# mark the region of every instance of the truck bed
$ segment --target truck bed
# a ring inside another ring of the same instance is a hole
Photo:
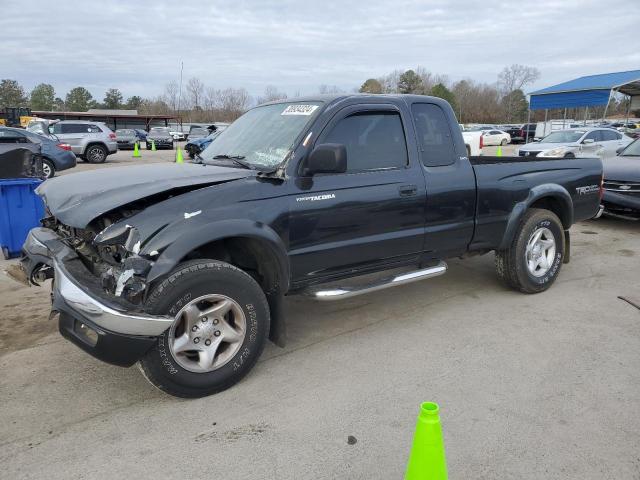
[[[571,159],[481,156],[470,158],[476,179],[477,190],[476,205],[476,226],[470,250],[495,249],[497,245],[506,249],[501,243],[505,231],[515,227],[510,224],[518,211],[526,208],[529,198],[536,198],[541,193],[553,200],[546,200],[544,207],[556,211],[567,230],[573,222],[590,218],[597,213],[600,201],[598,193],[601,181],[602,163],[599,158],[577,158]]]

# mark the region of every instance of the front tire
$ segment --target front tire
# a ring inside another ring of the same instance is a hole
[[[199,260],[183,263],[167,278],[154,288],[147,302],[147,308],[151,313],[169,315],[175,317],[173,325],[159,337],[157,343],[140,361],[141,372],[156,387],[172,395],[187,398],[203,397],[225,390],[239,381],[252,369],[262,352],[269,331],[270,321],[269,308],[263,291],[251,276],[234,266],[223,262],[210,260]]]
[[[524,214],[519,227],[510,246],[506,250],[496,251],[495,261],[497,274],[509,287],[519,290],[524,293],[537,293],[547,290],[557,278],[563,261],[565,240],[564,231],[562,224],[558,217],[551,211],[542,209],[529,209]]]

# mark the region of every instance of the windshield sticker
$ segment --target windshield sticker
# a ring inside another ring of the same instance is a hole
[[[285,109],[280,115],[299,115],[308,116],[312,114],[318,107],[318,105],[313,105],[296,104],[292,105],[288,105]]]

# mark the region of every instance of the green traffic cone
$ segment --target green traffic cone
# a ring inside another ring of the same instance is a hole
[[[177,147],[176,153],[176,157],[175,162],[180,164],[183,163],[184,163],[182,152],[180,148],[181,147]]]
[[[152,138],[151,143],[152,146],[151,151],[155,151],[157,150],[156,147],[155,142]]]
[[[133,157],[136,158],[140,158],[141,156],[141,154],[139,148],[137,140],[134,144],[134,150]]]
[[[502,157],[502,147],[500,144],[497,148],[496,155],[498,157]]]
[[[430,402],[426,402],[421,404],[420,412],[418,418],[411,451],[405,476],[405,480],[447,480],[447,474],[445,454],[440,421],[439,414],[439,407],[436,403]]]

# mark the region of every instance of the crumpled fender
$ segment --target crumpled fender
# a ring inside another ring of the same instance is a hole
[[[289,289],[289,274],[290,268],[286,248],[281,238],[268,225],[248,219],[230,219],[209,223],[197,228],[190,228],[173,242],[159,255],[147,277],[147,281],[151,282],[168,273],[190,252],[210,242],[235,237],[245,237],[260,240],[267,246],[276,259],[279,267],[278,277],[283,293]]]

